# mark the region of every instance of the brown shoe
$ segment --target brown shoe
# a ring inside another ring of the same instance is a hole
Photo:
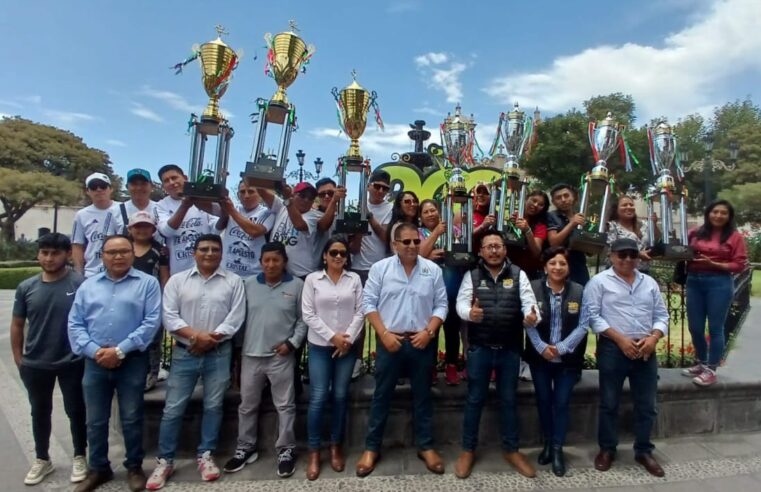
[[[330,447],[330,461],[331,467],[334,471],[339,472],[343,472],[345,468],[345,460],[342,449],[341,445],[337,444],[331,444]]]
[[[307,479],[311,481],[315,480],[319,477],[321,464],[320,461],[320,450],[319,449],[315,450],[309,450],[307,458],[307,462],[306,475]]]
[[[146,485],[146,475],[141,467],[136,467],[138,468],[127,469],[127,479],[128,487],[132,492],[136,492],[144,490]]]
[[[663,469],[653,457],[649,452],[645,454],[640,454],[635,457],[635,461],[640,464],[652,475],[658,477],[664,477],[665,473]]]
[[[86,478],[75,487],[74,492],[89,492],[94,490],[98,487],[112,480],[114,476],[112,470],[104,471],[94,471],[90,470],[87,474]]]
[[[436,451],[432,449],[418,451],[417,455],[419,459],[424,461],[427,469],[433,473],[438,474],[443,474],[445,469],[443,461],[440,456]]]
[[[600,450],[594,460],[594,466],[596,470],[604,472],[609,470],[614,460],[614,455],[612,452],[605,450]]]
[[[454,465],[454,473],[457,478],[463,479],[468,478],[472,471],[473,466],[475,459],[475,455],[473,451],[462,451]]]
[[[534,478],[536,475],[536,469],[530,464],[525,455],[517,451],[512,452],[507,452],[503,455],[506,462],[510,464],[518,473],[528,478]]]
[[[361,478],[366,477],[374,471],[376,465],[380,458],[379,453],[374,451],[365,450],[358,461],[356,465],[356,475]]]

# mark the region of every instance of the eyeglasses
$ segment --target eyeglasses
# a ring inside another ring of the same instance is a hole
[[[418,203],[418,201],[414,199],[406,199],[402,200],[402,203],[406,205],[417,205]]]
[[[328,250],[328,255],[335,258],[336,257],[341,256],[339,257],[345,258],[349,255],[348,254],[347,250]]]
[[[422,242],[421,241],[418,237],[417,239],[410,239],[396,240],[396,241],[401,243],[406,246],[408,246],[411,244],[418,245]]]
[[[321,198],[331,198],[334,196],[335,192],[333,190],[329,190],[327,191],[319,192],[317,196]]]
[[[130,249],[120,249],[118,250],[105,250],[104,249],[103,254],[110,257],[116,257],[118,256],[125,257],[130,255],[134,252]]]
[[[92,184],[88,186],[88,190],[93,191],[101,190],[105,190],[109,188],[109,185],[108,185],[104,183],[98,183],[96,184]]]
[[[216,254],[221,252],[221,248],[217,247],[210,247],[206,246],[208,247],[200,247],[196,250],[202,253],[211,253]]]
[[[390,187],[386,185],[378,183],[373,183],[372,185],[375,190],[378,191],[388,192],[390,189]]]
[[[504,245],[500,244],[490,244],[488,245],[484,245],[483,244],[482,249],[489,251],[501,251],[504,247]]]
[[[639,256],[639,252],[637,251],[631,250],[628,250],[624,251],[618,251],[617,253],[617,257],[622,260],[628,258],[633,260],[638,258]]]

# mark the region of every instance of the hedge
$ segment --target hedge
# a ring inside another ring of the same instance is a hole
[[[0,289],[11,289],[15,290],[19,283],[28,278],[40,272],[42,270],[38,267],[22,267],[20,268],[4,268],[0,269]]]

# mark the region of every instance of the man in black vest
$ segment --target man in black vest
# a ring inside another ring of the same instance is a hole
[[[481,258],[477,267],[464,276],[458,295],[456,307],[458,315],[468,323],[468,336],[469,348],[467,354],[468,394],[464,411],[462,452],[455,464],[455,475],[462,479],[470,475],[474,462],[481,414],[487,395],[491,372],[495,369],[497,390],[500,403],[500,432],[505,460],[522,475],[531,478],[535,476],[535,470],[523,454],[518,451],[519,441],[516,395],[520,355],[523,349],[524,333],[524,324],[533,326],[540,320],[535,298],[527,275],[507,259],[506,247],[503,236],[498,231],[488,231],[482,238],[479,254]]]

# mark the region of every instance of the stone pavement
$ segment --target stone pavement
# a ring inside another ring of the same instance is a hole
[[[737,434],[713,434],[656,440],[656,456],[664,466],[666,477],[661,479],[650,476],[634,462],[629,442],[621,442],[617,461],[609,472],[601,473],[593,469],[592,460],[597,450],[593,442],[565,448],[569,470],[567,477],[557,478],[545,467],[541,467],[538,477],[532,480],[520,477],[503,462],[498,448],[488,447],[480,451],[474,474],[468,480],[458,480],[452,473],[452,465],[459,451],[454,445],[440,449],[447,465],[446,475],[438,476],[428,473],[411,448],[385,448],[383,459],[374,473],[365,479],[355,478],[353,465],[359,455],[359,449],[348,453],[347,471],[335,474],[325,462],[321,478],[313,483],[305,480],[305,454],[299,456],[296,474],[288,479],[278,479],[275,474],[275,455],[273,449],[264,449],[258,461],[236,474],[224,476],[216,483],[201,483],[191,456],[185,455],[178,460],[178,471],[165,490],[189,491],[242,490],[281,491],[290,490],[392,491],[491,490],[643,490],[668,491],[761,490],[761,432]],[[0,444],[0,492],[72,490],[68,480],[71,448],[67,424],[59,393],[54,402],[53,435],[51,441],[51,455],[58,469],[36,488],[24,487],[23,479],[33,456],[33,444],[26,395],[10,356],[8,329],[12,299],[12,291],[0,291]],[[125,471],[120,465],[124,453],[117,438],[111,445],[111,456],[117,479],[99,490],[107,491],[126,490]],[[761,300],[753,300],[754,309],[744,327],[743,341],[758,337],[758,326],[761,319]],[[733,363],[757,365],[757,358],[740,349]],[[535,448],[523,449],[534,463],[539,450]],[[145,462],[146,473],[150,473],[154,463],[150,455]],[[750,410],[761,420],[761,407]],[[220,456],[220,466],[228,456]],[[733,369],[727,368],[728,377]]]

